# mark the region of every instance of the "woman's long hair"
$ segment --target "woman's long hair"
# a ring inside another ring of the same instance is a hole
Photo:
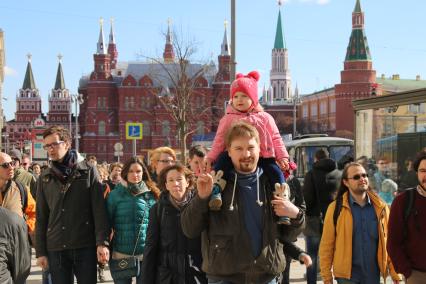
[[[344,180],[348,180],[348,172],[349,168],[356,166],[363,167],[360,163],[355,162],[351,162],[347,164],[346,165],[343,170],[342,173],[339,190],[338,190],[336,198],[336,204],[333,216],[334,224],[336,225],[338,217],[342,208],[343,198],[344,193],[348,192],[349,188],[344,184]]]
[[[161,193],[156,184],[154,181],[152,181],[151,177],[147,168],[143,162],[139,157],[135,156],[126,161],[124,164],[121,174],[122,179],[128,182],[127,176],[128,176],[129,171],[132,164],[138,164],[142,167],[143,171],[143,174],[142,179],[154,195],[155,199],[158,200]]]

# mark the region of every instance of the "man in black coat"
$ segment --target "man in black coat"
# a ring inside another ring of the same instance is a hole
[[[306,228],[304,233],[306,238],[306,246],[308,254],[312,257],[313,265],[307,269],[307,284],[316,283],[317,275],[317,263],[319,245],[322,232],[322,227],[323,219],[326,213],[328,206],[335,198],[338,186],[339,178],[338,172],[333,170],[337,169],[335,161],[329,158],[327,151],[323,149],[320,149],[315,152],[313,168],[306,175],[304,179],[303,192],[306,205]]]
[[[36,248],[37,264],[44,270],[49,268],[53,283],[69,284],[74,283],[74,275],[80,284],[89,284],[96,283],[97,262],[106,263],[109,258],[109,235],[110,231],[102,187],[96,169],[85,161],[75,150],[71,150],[71,138],[67,129],[60,126],[52,126],[44,131],[43,136],[44,147],[51,160],[49,168],[43,171],[37,182],[36,221]]]
[[[31,251],[28,236],[27,225],[22,217],[7,209],[0,207],[0,283],[7,284],[23,284],[29,275],[31,266]]]

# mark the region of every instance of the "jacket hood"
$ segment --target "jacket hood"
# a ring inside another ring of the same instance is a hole
[[[327,172],[330,172],[336,169],[336,164],[334,160],[330,159],[326,158],[328,159],[323,159],[318,161],[313,164],[313,168]]]

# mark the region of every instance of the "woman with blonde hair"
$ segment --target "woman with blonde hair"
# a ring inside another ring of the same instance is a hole
[[[158,147],[151,152],[150,157],[151,176],[154,181],[157,182],[158,177],[162,169],[166,168],[168,166],[175,164],[176,160],[176,154],[174,150],[168,147]]]

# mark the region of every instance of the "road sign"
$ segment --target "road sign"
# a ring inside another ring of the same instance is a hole
[[[114,150],[117,152],[119,152],[123,150],[123,144],[119,142],[118,142],[114,144]]]
[[[124,155],[123,151],[115,151],[114,154],[114,156],[123,156]]]
[[[142,134],[143,124],[141,123],[132,123],[128,122],[127,124],[126,122],[126,140],[141,140],[142,138]]]

